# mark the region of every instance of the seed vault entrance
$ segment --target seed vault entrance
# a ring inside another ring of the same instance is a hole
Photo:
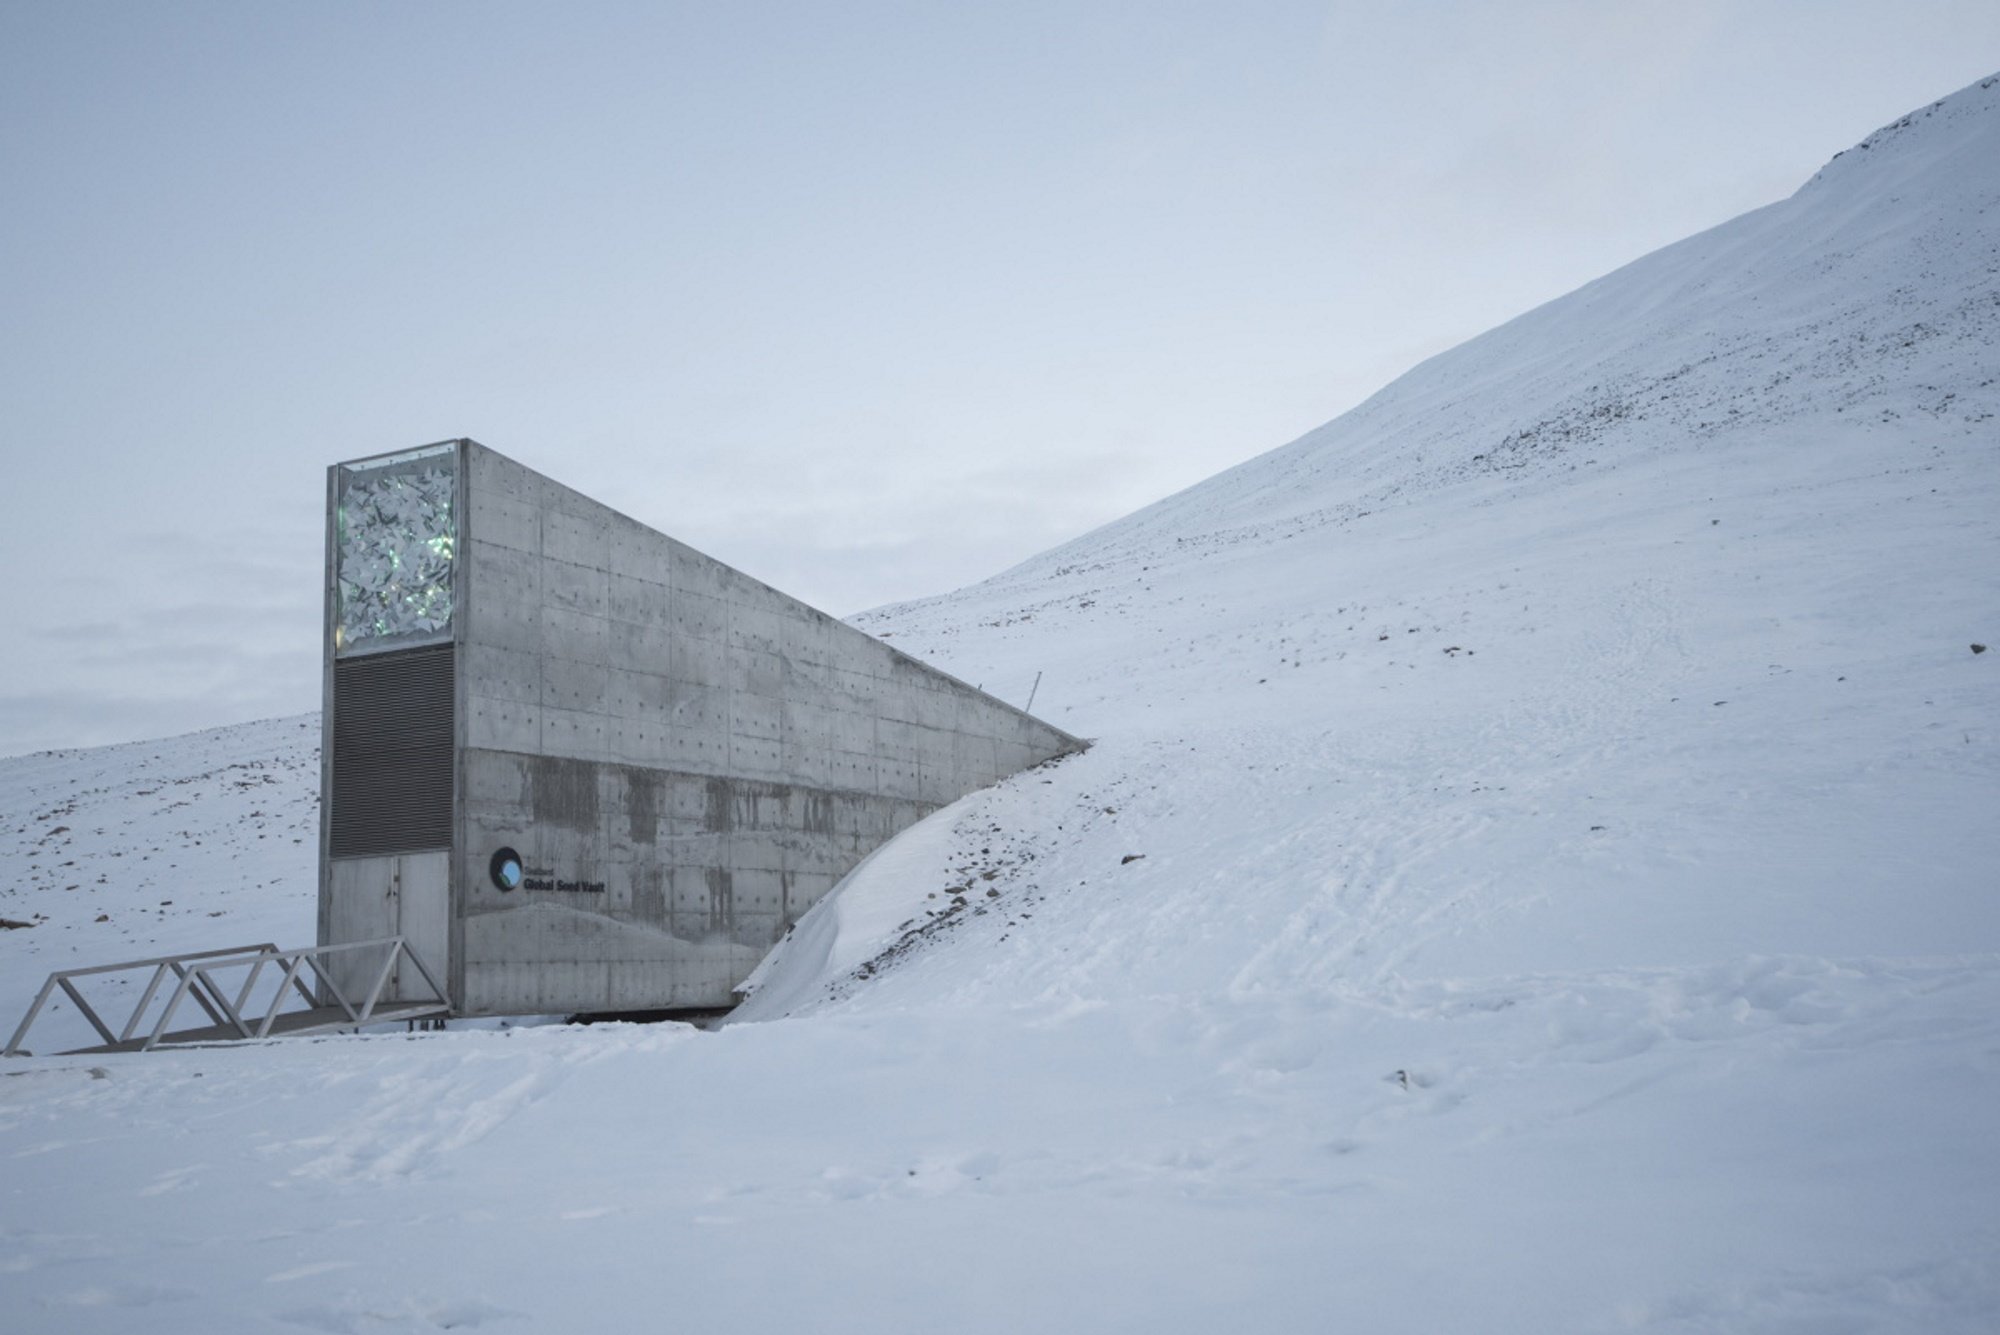
[[[606,1012],[719,1007],[786,929],[864,855],[941,804],[1083,744],[1077,739],[467,439],[330,468],[319,938],[322,945],[399,935],[447,988],[454,1013]],[[391,998],[420,988],[414,969],[390,983]]]

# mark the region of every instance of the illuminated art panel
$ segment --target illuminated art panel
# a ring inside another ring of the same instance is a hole
[[[433,643],[450,639],[454,604],[453,574],[456,544],[457,450],[455,441],[340,467],[335,518],[336,578],[334,641],[336,656]]]

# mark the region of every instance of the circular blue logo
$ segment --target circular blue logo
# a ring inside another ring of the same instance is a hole
[[[502,848],[493,854],[489,867],[490,879],[498,889],[504,892],[519,888],[524,877],[523,864],[518,854],[512,848]]]

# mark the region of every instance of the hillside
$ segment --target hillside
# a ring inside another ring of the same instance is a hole
[[[856,618],[898,646],[1018,702],[1096,745],[943,810],[880,851],[799,926],[727,1028],[547,1027],[356,1039],[123,1060],[41,1058],[0,1072],[0,1151],[9,1161],[0,1304],[59,1331],[170,1325],[359,1331],[725,1323],[754,1330],[1989,1331],[2000,1308],[2000,1157],[1988,1126],[2000,1087],[2000,651],[2000,552],[2000,76],[1916,112],[1832,161],[1791,198],[1668,248],[1428,362],[1323,429],[969,589]],[[206,944],[211,907],[240,935],[302,939],[310,919],[310,719],[160,743],[0,762],[1,916],[47,920],[0,936],[4,1002],[79,951]]]
[[[269,941],[285,946],[311,942],[315,930],[319,718],[313,715],[226,728],[176,738],[0,759],[0,919],[31,926],[0,931],[0,1022],[9,1034],[48,972],[168,952]],[[49,1032],[52,1043],[90,1041],[80,1020]]]
[[[1074,943],[1055,965],[1035,951],[952,953],[955,988],[984,973],[1003,997],[1045,975],[1075,978],[1077,951],[1118,957],[1103,985],[1168,990],[1314,985],[1523,970],[1690,964],[1744,954],[1925,955],[2000,945],[1993,881],[1997,659],[1969,646],[1999,639],[2000,331],[2000,80],[1988,80],[1870,136],[1784,201],[1657,253],[1425,364],[1329,426],[969,590],[856,619],[966,678],[1022,690],[1043,670],[1039,708],[1099,745],[1047,792],[986,798],[1077,863],[1041,861],[1040,880],[1081,884],[1112,852],[1149,854],[1067,903]]]

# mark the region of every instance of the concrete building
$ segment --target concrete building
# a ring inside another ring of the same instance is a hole
[[[319,942],[323,945],[400,935],[447,986],[454,1014],[564,1013],[719,1007],[789,926],[868,852],[940,805],[1083,744],[1079,740],[467,439],[336,465],[329,470]]]

